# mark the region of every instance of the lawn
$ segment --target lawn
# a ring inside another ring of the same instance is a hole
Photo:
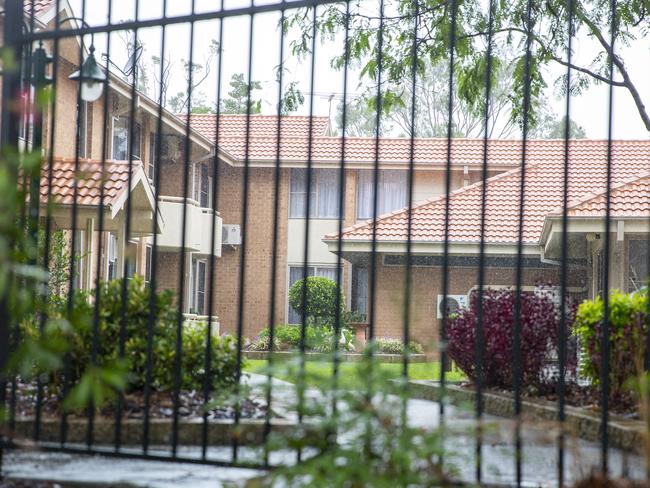
[[[305,375],[307,385],[317,387],[331,384],[331,379],[333,368],[333,363],[328,361],[305,361]],[[360,367],[359,363],[345,362],[339,364],[339,386],[350,389],[360,387],[365,384],[365,379],[359,371]],[[409,363],[409,380],[440,380],[440,362],[427,362],[425,363]],[[402,363],[378,363],[380,370],[387,379],[397,379],[402,375],[403,367]],[[282,367],[283,361],[276,361],[278,367],[274,369],[273,377],[290,382],[296,382],[295,373],[291,371],[291,367]],[[267,374],[267,360],[249,360],[245,362],[244,372]],[[453,382],[462,381],[466,379],[462,372],[455,368],[451,371],[448,371],[445,376],[447,381]],[[292,361],[293,367],[294,372],[296,363]]]

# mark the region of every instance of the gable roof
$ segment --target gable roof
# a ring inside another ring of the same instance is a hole
[[[562,153],[554,155],[540,162],[526,162],[523,243],[539,243],[546,216],[557,213],[563,202],[563,179],[564,159]],[[568,199],[576,204],[572,210],[577,216],[585,212],[598,215],[598,209],[604,209],[602,201],[589,199],[582,201],[589,193],[593,197],[602,193],[606,183],[607,155],[607,141],[570,140]],[[646,212],[648,208],[647,187],[645,199],[640,194],[648,183],[646,173],[641,173],[641,168],[647,168],[650,161],[650,141],[614,141],[612,147],[612,185],[619,190],[613,193],[613,203],[618,212]],[[516,243],[518,239],[519,204],[521,177],[521,170],[517,168],[486,180],[486,222],[484,236],[487,243]],[[477,243],[481,241],[481,218],[484,184],[480,182],[449,193],[449,242]],[[412,226],[411,238],[413,242],[444,242],[445,199],[443,195],[413,207],[411,212]],[[378,241],[403,242],[407,241],[408,209],[403,209],[381,217],[376,222],[376,237]],[[373,222],[369,221],[344,229],[342,237],[346,241],[371,241],[373,233]],[[324,240],[336,240],[338,234],[328,234]],[[493,157],[488,149],[488,158]]]

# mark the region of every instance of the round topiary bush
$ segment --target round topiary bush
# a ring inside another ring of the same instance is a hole
[[[483,381],[485,385],[509,388],[513,386],[513,365],[514,317],[516,305],[516,295],[512,290],[483,290],[483,315],[482,319],[484,334],[483,369]],[[537,386],[544,382],[542,372],[549,363],[552,351],[557,350],[560,316],[552,299],[547,296],[541,296],[530,293],[521,293],[521,380],[523,386]],[[479,309],[478,292],[473,292],[470,298],[470,307],[449,318],[447,330],[449,356],[472,381],[477,379],[476,356],[476,336]],[[575,307],[570,306],[566,316],[567,338],[575,316]],[[569,361],[569,366],[573,365],[574,361]]]
[[[289,289],[289,302],[292,308],[300,314],[304,313],[309,321],[316,326],[333,326],[336,320],[337,300],[339,305],[341,321],[344,317],[345,307],[345,301],[344,296],[337,283],[329,278],[314,276],[310,276],[305,279],[301,279],[295,282]]]

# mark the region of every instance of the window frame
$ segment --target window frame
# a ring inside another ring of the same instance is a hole
[[[374,181],[374,169],[361,169],[357,171],[356,192],[356,204],[355,215],[357,220],[366,220],[374,218],[373,212],[374,192],[381,187],[386,179],[392,180],[393,178],[385,175],[394,175],[398,172],[404,179],[404,193],[405,201],[398,207],[389,209],[383,208],[386,195],[386,191],[378,191],[377,210],[377,217],[403,208],[408,205],[408,170],[396,169],[379,169],[379,182]],[[370,215],[361,214],[362,205],[360,205],[362,193],[360,189],[362,182],[362,174],[370,176],[371,183],[370,186],[371,190],[368,193],[370,200],[369,211]]]
[[[292,203],[295,195],[300,195],[304,198],[311,198],[309,219],[330,220],[338,220],[340,215],[340,203],[341,185],[338,177],[339,171],[334,168],[313,168],[311,172],[312,181],[309,195],[307,192],[307,175],[308,173],[306,168],[291,168],[289,187],[288,219],[306,219],[306,206],[307,200],[305,200],[298,213],[294,215]],[[334,186],[336,192],[335,197],[335,208],[330,212],[324,212],[320,207],[320,198],[322,179],[327,170],[336,177],[337,182]],[[297,191],[293,190],[294,175],[298,175],[298,172],[303,172],[303,176],[299,180],[303,186],[301,191]]]
[[[189,312],[199,316],[207,315],[207,293],[208,289],[207,285],[208,271],[208,260],[205,258],[193,257],[191,259],[190,286],[190,295]],[[203,268],[203,275],[202,286],[199,286],[200,269],[201,265]],[[199,310],[199,296],[202,295],[203,302],[202,305],[201,310]]]

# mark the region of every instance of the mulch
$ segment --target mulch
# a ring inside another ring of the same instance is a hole
[[[231,402],[217,402],[211,399],[207,411],[204,407],[204,398],[202,392],[192,391],[182,391],[179,396],[179,402],[178,413],[180,417],[191,419],[202,418],[206,411],[208,420],[227,419],[235,419],[235,409]],[[16,417],[31,417],[35,414],[37,399],[37,388],[35,382],[28,383],[18,382],[16,390]],[[152,391],[150,397],[150,418],[157,419],[172,418],[174,414],[174,407],[173,394],[169,392]],[[122,415],[124,419],[143,419],[145,411],[145,404],[144,391],[134,391],[124,395],[122,403]],[[254,399],[243,399],[240,403],[240,418],[247,419],[263,419],[266,415],[266,405]],[[50,391],[47,386],[43,386],[42,415],[57,417],[61,414],[59,397]],[[99,415],[109,418],[114,418],[116,407],[116,402],[112,401],[107,403],[98,410]],[[70,412],[69,417],[86,417],[86,412]],[[12,393],[8,390],[8,399]]]

